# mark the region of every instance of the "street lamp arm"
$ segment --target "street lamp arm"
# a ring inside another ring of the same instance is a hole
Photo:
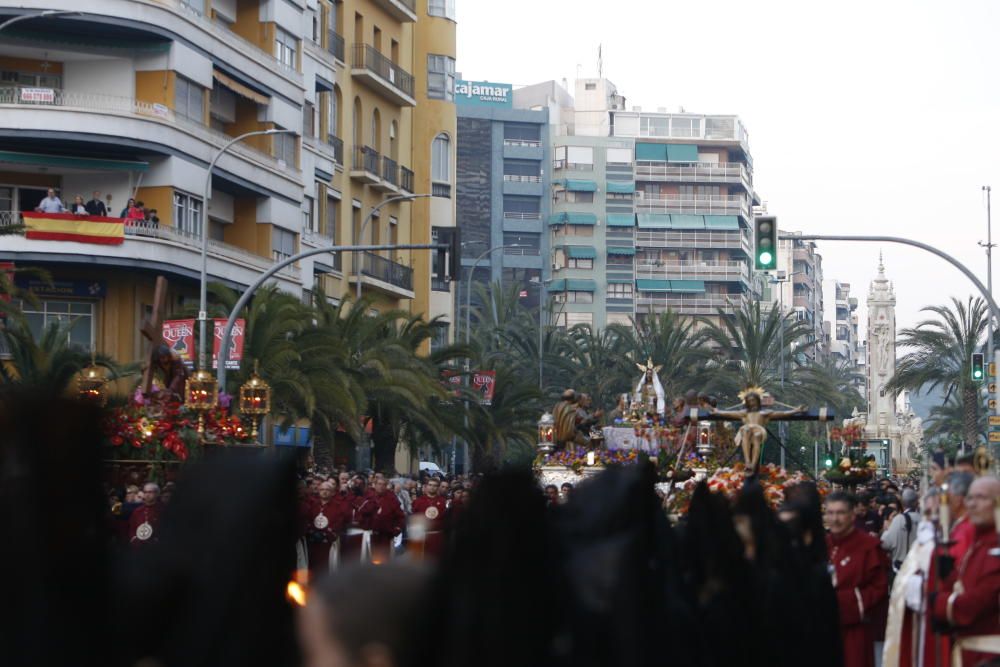
[[[220,388],[225,389],[226,371],[225,365],[221,360],[225,359],[228,354],[230,338],[234,324],[240,313],[250,300],[257,289],[280,270],[304,258],[327,253],[366,251],[398,249],[421,249],[444,250],[448,249],[448,245],[434,244],[404,244],[400,245],[386,244],[378,245],[361,245],[333,246],[321,248],[311,248],[300,252],[274,264],[249,285],[232,308],[223,331],[218,358],[217,380]]]
[[[82,12],[71,10],[45,10],[39,13],[19,15],[0,24],[0,31],[15,23],[34,18],[48,18],[56,16],[60,16],[73,15],[82,16]]]

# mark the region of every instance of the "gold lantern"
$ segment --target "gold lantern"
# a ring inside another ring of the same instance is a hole
[[[185,390],[185,407],[199,413],[199,423],[198,430],[199,434],[204,434],[204,413],[214,408],[218,402],[218,384],[216,379],[209,371],[200,369],[187,379]]]
[[[538,423],[538,442],[537,447],[543,453],[548,453],[554,450],[555,444],[555,420],[551,413],[545,412]]]
[[[242,413],[251,416],[252,424],[252,437],[256,439],[258,432],[258,425],[259,419],[270,411],[271,389],[268,383],[257,374],[255,366],[255,370],[247,382],[240,387],[240,409]]]
[[[92,363],[92,364],[83,369],[77,379],[77,390],[80,400],[100,407],[104,407],[108,398],[108,390],[107,386],[108,380],[102,367]]]

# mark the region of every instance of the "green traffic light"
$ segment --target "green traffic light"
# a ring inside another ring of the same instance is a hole
[[[977,368],[974,372],[974,376],[977,380],[978,379],[982,378],[982,371],[978,369]]]
[[[832,460],[828,458],[825,461],[825,465],[828,467],[832,466]]]
[[[759,257],[759,261],[761,265],[768,266],[772,263],[773,259],[773,255],[769,252],[764,252],[760,253]]]

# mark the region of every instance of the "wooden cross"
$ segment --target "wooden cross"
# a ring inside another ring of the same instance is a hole
[[[139,328],[140,333],[151,343],[146,355],[146,362],[141,386],[144,394],[149,394],[151,390],[155,363],[154,355],[157,347],[163,342],[162,330],[167,294],[167,280],[162,276],[158,276],[156,280],[152,310],[151,315],[143,320]]]

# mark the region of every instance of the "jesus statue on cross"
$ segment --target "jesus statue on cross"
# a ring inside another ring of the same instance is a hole
[[[748,471],[756,471],[763,444],[767,437],[767,424],[772,421],[787,419],[801,414],[806,411],[806,406],[800,406],[790,411],[762,411],[762,398],[764,390],[758,387],[749,387],[738,395],[744,403],[744,410],[734,411],[721,411],[713,408],[711,412],[719,418],[736,421],[741,421],[742,425],[735,436],[735,443],[742,448],[746,467]]]

